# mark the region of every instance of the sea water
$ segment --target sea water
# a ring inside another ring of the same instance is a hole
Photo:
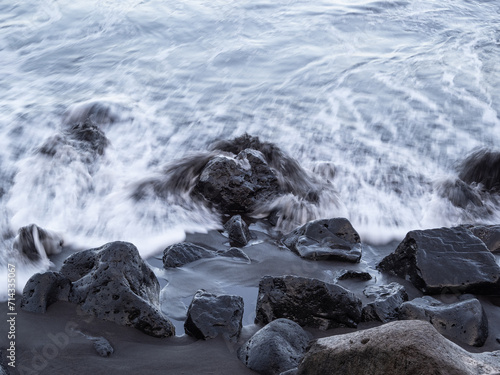
[[[114,240],[132,241],[144,257],[156,254],[168,245],[184,240],[186,232],[200,232],[222,227],[218,214],[185,196],[137,201],[133,196],[134,187],[185,156],[206,149],[214,141],[249,134],[276,145],[310,171],[324,171],[338,193],[339,205],[317,210],[317,217],[347,216],[365,242],[379,244],[403,237],[408,230],[455,225],[468,222],[499,223],[500,209],[493,199],[479,209],[455,206],[438,191],[443,182],[457,179],[457,166],[469,153],[481,148],[499,149],[500,137],[500,2],[492,0],[402,0],[398,1],[336,0],[326,1],[256,0],[124,0],[60,0],[22,1],[0,0],[0,262],[5,265],[12,255],[12,241],[18,229],[32,223],[61,234],[67,244],[80,248],[92,248]],[[98,124],[111,143],[103,155],[97,155],[91,162],[70,148],[53,159],[37,151],[46,140],[60,134],[66,123],[96,105],[106,113]],[[44,264],[26,267],[26,276],[48,266]]]

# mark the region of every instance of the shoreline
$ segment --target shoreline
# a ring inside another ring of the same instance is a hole
[[[176,326],[176,336],[162,339],[148,336],[134,328],[121,326],[89,316],[81,311],[77,305],[67,302],[57,302],[49,306],[45,314],[28,313],[19,308],[21,296],[17,295],[16,338],[16,362],[18,374],[119,374],[128,373],[155,374],[159,373],[178,374],[255,374],[237,358],[236,350],[262,326],[254,324],[256,297],[260,278],[265,275],[297,275],[331,281],[339,269],[362,270],[369,272],[374,278],[368,282],[345,280],[337,282],[362,298],[366,284],[381,285],[396,281],[405,286],[410,300],[423,295],[407,281],[376,271],[374,266],[398,245],[394,242],[385,246],[364,245],[361,263],[348,263],[333,261],[309,261],[278,247],[276,241],[267,233],[261,221],[249,226],[255,239],[242,249],[251,260],[250,264],[215,258],[197,261],[180,268],[168,270],[160,269],[162,263],[160,254],[147,259],[163,288],[160,297],[163,311]],[[219,337],[208,340],[197,340],[181,332],[182,303],[188,302],[190,294],[201,288],[214,292],[240,291],[245,303],[245,312],[241,334],[237,342],[232,343]],[[474,347],[454,342],[469,352],[478,353],[500,350],[500,296],[477,296],[485,310],[489,323],[489,335],[483,347]],[[205,245],[211,248],[229,248],[227,237],[217,230],[204,234],[188,234],[186,241]],[[380,321],[359,323],[358,328],[337,328],[324,331],[304,327],[311,340],[334,335],[353,332],[381,325]],[[83,335],[106,338],[115,350],[108,358],[100,357],[94,350],[92,341]],[[451,303],[459,299],[457,295],[444,294],[436,297],[443,302]],[[0,342],[4,364],[8,342],[6,335],[2,335]],[[5,318],[7,311],[7,302],[0,303],[0,312]],[[63,256],[59,255],[53,259],[57,269]],[[1,328],[4,333],[7,322],[3,319]],[[170,304],[177,297],[177,307]]]

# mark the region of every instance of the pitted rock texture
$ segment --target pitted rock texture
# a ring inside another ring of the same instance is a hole
[[[102,319],[115,322],[121,325],[134,327],[149,335],[157,337],[167,337],[175,334],[175,329],[172,323],[161,313],[159,305],[159,297],[160,285],[153,272],[140,256],[136,247],[132,244],[124,242],[111,242],[99,248],[78,252],[66,259],[61,269],[61,274],[72,281],[72,289],[69,300],[80,305],[83,311]]]
[[[356,327],[361,320],[362,303],[355,295],[339,285],[327,283],[316,279],[294,276],[283,276],[279,277],[265,276],[260,280],[255,322],[265,324],[279,318],[287,318],[303,326],[313,327],[325,330],[338,327]]]

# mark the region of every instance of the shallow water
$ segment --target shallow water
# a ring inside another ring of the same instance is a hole
[[[1,262],[10,261],[13,237],[19,227],[32,223],[60,233],[74,248],[90,248],[116,239],[134,242],[145,257],[155,254],[169,244],[184,240],[185,233],[220,228],[220,217],[186,197],[175,197],[166,201],[152,198],[138,202],[131,198],[135,184],[157,173],[164,165],[195,151],[206,150],[211,142],[248,133],[274,143],[311,171],[328,162],[341,206],[316,211],[318,217],[346,216],[360,233],[362,241],[378,244],[401,238],[408,230],[453,225],[465,222],[499,223],[500,213],[498,202],[486,200],[482,208],[456,207],[438,193],[441,182],[457,178],[456,164],[477,147],[498,149],[500,142],[500,4],[495,1],[464,0],[424,1],[208,1],[27,1],[14,3],[0,0],[0,204]],[[89,163],[83,153],[68,148],[52,159],[35,151],[50,137],[60,134],[65,122],[89,109],[89,103],[97,103],[108,112],[99,122],[111,145]],[[19,287],[34,270],[19,275]]]

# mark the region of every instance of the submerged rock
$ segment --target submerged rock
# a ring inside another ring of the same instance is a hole
[[[469,184],[480,184],[483,189],[490,192],[500,192],[500,152],[483,149],[473,153],[463,161],[459,168],[459,178]]]
[[[30,224],[30,225],[22,227],[18,230],[18,233],[14,240],[13,249],[17,251],[31,261],[36,261],[41,259],[45,259],[47,255],[58,254],[62,251],[62,246],[64,242],[61,236],[54,232],[42,228],[34,224]]]
[[[230,242],[233,246],[240,246],[242,247],[248,244],[249,240],[251,239],[251,235],[249,229],[247,225],[243,220],[240,215],[235,215],[228,221],[224,225],[224,229],[227,231]]]
[[[130,243],[122,242],[111,242],[99,248],[78,252],[66,259],[61,269],[61,274],[72,281],[72,290],[69,298],[70,302],[77,303],[82,310],[96,317],[122,325],[134,327],[149,335],[157,337],[167,337],[175,334],[174,325],[160,312],[159,301],[160,285],[154,273],[142,259],[136,247]]]
[[[400,308],[400,319],[404,320],[415,319],[427,321],[431,323],[436,329],[440,333],[451,339],[473,346],[483,346],[488,336],[488,321],[485,313],[479,300],[475,298],[450,304],[445,304],[436,299],[429,296],[425,296],[402,304]]]
[[[188,309],[187,316],[184,326],[186,333],[199,339],[211,339],[220,335],[232,342],[236,342],[241,332],[244,307],[243,299],[239,296],[227,295],[219,295],[208,292],[204,290],[199,290],[195,295]]]
[[[417,230],[409,232],[394,252],[383,259],[378,265],[378,269],[388,272],[409,280],[419,289],[427,294],[450,293],[471,293],[500,295],[500,266],[496,263],[495,258],[482,241],[465,228],[461,227],[424,230]]]
[[[265,202],[281,192],[277,177],[273,170],[268,165],[263,155],[258,150],[247,149],[238,153],[236,157],[224,156],[216,156],[209,161],[204,168],[195,187],[196,191],[208,201],[215,205],[224,213],[231,214],[236,213],[248,213],[257,205]]]
[[[301,227],[285,235],[281,240],[284,245],[295,253],[303,258],[317,260],[338,260],[351,262],[355,263],[360,261],[362,252],[361,247],[360,238],[358,234],[347,219],[343,218],[335,218],[331,219],[324,219],[309,222]]]
[[[287,318],[303,326],[314,327],[323,330],[339,327],[356,327],[361,320],[362,303],[355,295],[337,284],[330,284],[316,279],[294,276],[283,276],[279,277],[265,276],[260,280],[255,322],[265,324],[279,318]]]
[[[360,375],[395,375],[408,374],[431,375],[443,374],[478,375],[494,374],[500,372],[500,351],[489,353],[472,354],[466,351],[442,336],[429,323],[420,321],[396,321],[374,328],[342,335],[333,336],[317,340],[306,354],[299,367],[298,375],[335,375],[339,374]]]
[[[30,278],[24,287],[20,306],[22,310],[37,313],[45,313],[48,307],[52,304],[58,301],[68,301],[71,289],[71,281],[58,272],[49,271],[44,273],[37,273]]]
[[[394,282],[387,285],[375,286],[366,287],[363,293],[368,297],[371,298],[375,297],[375,300],[366,304],[363,308],[363,321],[380,321],[384,323],[398,319],[399,315],[399,309],[402,303],[408,300],[408,296],[404,287],[396,282]]]
[[[278,375],[285,371],[296,368],[305,353],[309,340],[307,333],[296,323],[287,319],[278,319],[271,322],[254,334],[237,352],[239,359],[250,369],[260,374],[273,375]]]

